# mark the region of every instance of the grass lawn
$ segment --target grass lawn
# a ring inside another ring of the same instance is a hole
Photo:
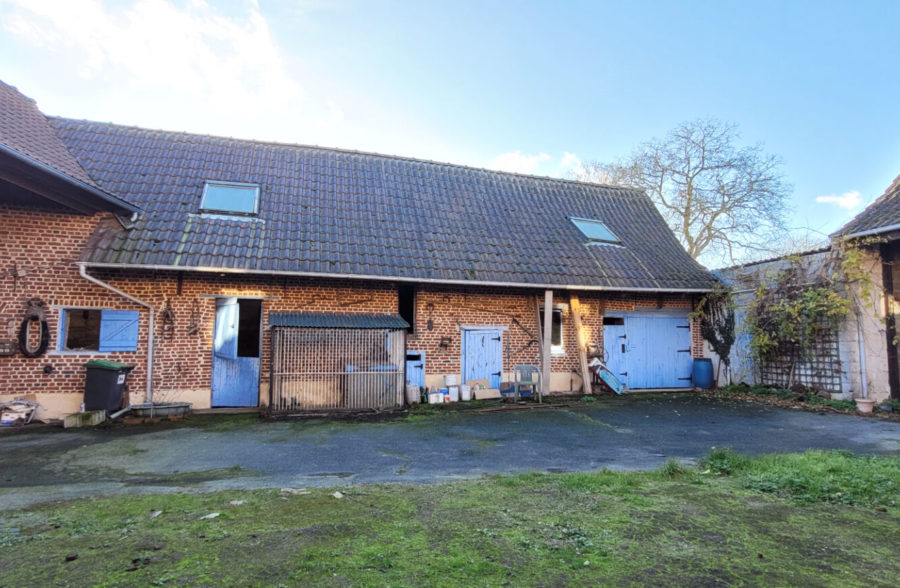
[[[537,474],[430,485],[388,485],[287,492],[274,490],[85,499],[0,513],[0,586],[261,585],[519,586],[614,585],[717,585],[890,586],[900,578],[900,458],[861,458],[838,452],[749,458],[720,449],[690,470],[671,462],[659,471],[642,473]]]

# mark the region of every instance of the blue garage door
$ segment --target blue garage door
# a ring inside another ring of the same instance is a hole
[[[612,372],[630,389],[691,387],[691,370],[692,366],[690,324],[686,314],[623,313],[619,314],[607,314],[606,318],[614,318],[622,320],[604,320],[609,324],[604,326],[604,349],[607,365]]]

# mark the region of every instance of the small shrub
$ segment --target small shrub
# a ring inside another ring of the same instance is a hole
[[[889,410],[893,412],[900,412],[900,400],[896,399],[889,399],[881,403],[880,407],[888,407]]]
[[[855,403],[851,401],[826,399],[816,395],[811,395],[806,398],[806,402],[810,404],[827,406],[844,411],[855,411],[856,407]]]
[[[770,395],[774,394],[774,390],[771,388],[759,385],[751,386],[748,391],[749,393],[759,395]]]
[[[689,472],[681,463],[671,457],[659,470],[660,474],[664,477],[672,479],[682,477],[689,473]]]
[[[745,470],[750,463],[750,459],[738,453],[729,447],[724,447],[720,448],[714,448],[699,462],[702,469],[706,469],[719,475],[730,475]]]
[[[784,389],[776,389],[771,392],[778,398],[791,400],[798,399],[800,395],[790,390]]]

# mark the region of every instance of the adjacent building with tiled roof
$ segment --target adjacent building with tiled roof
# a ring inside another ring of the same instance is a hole
[[[879,235],[890,232],[900,232],[900,176],[897,176],[884,193],[864,210],[836,232],[834,236],[848,237],[852,238],[871,235]]]
[[[21,203],[33,202],[36,197],[52,203],[84,212],[95,212],[101,210],[130,214],[138,209],[133,205],[106,192],[96,184],[66,147],[51,127],[47,119],[38,109],[34,101],[20,93],[17,89],[0,81],[0,173],[1,179],[24,191],[17,194]],[[4,201],[12,201],[13,195],[9,187]]]
[[[864,317],[863,324],[872,323],[859,330],[859,354],[867,357],[859,363],[860,382],[856,391],[860,394],[881,401],[889,397],[900,401],[900,354],[898,350],[898,315],[900,311],[900,176],[897,176],[881,196],[831,236],[834,243],[848,242],[859,247],[863,255],[862,269],[867,270],[870,289],[874,294],[860,314]]]
[[[397,406],[406,384],[444,387],[445,381],[494,390],[513,378],[515,365],[541,365],[545,392],[590,388],[586,354],[604,356],[630,388],[689,387],[692,358],[704,354],[698,328],[688,313],[716,279],[685,253],[647,196],[640,190],[515,174],[371,153],[197,135],[43,116],[32,101],[6,85],[0,92],[0,151],[31,162],[83,191],[61,194],[27,184],[29,171],[11,167],[0,179],[1,232],[6,236],[0,258],[8,269],[0,312],[23,335],[0,343],[0,381],[8,382],[0,397],[39,390],[42,402],[70,408],[81,402],[86,359],[116,359],[136,366],[128,377],[127,402],[183,400],[198,406],[271,405],[307,410]],[[314,317],[294,325],[279,319],[286,316]]]

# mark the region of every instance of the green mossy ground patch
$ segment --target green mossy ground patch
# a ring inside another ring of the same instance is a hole
[[[894,551],[900,540],[900,459],[867,458],[834,451],[749,458],[722,449],[706,457],[698,469],[669,464],[657,472],[631,473],[604,471],[585,474],[531,474],[431,485],[377,485],[342,488],[343,498],[333,497],[334,488],[315,488],[304,494],[265,490],[87,499],[38,506],[0,514],[0,577],[4,586],[259,585],[525,586],[570,585],[795,585],[888,586],[900,575]]]

